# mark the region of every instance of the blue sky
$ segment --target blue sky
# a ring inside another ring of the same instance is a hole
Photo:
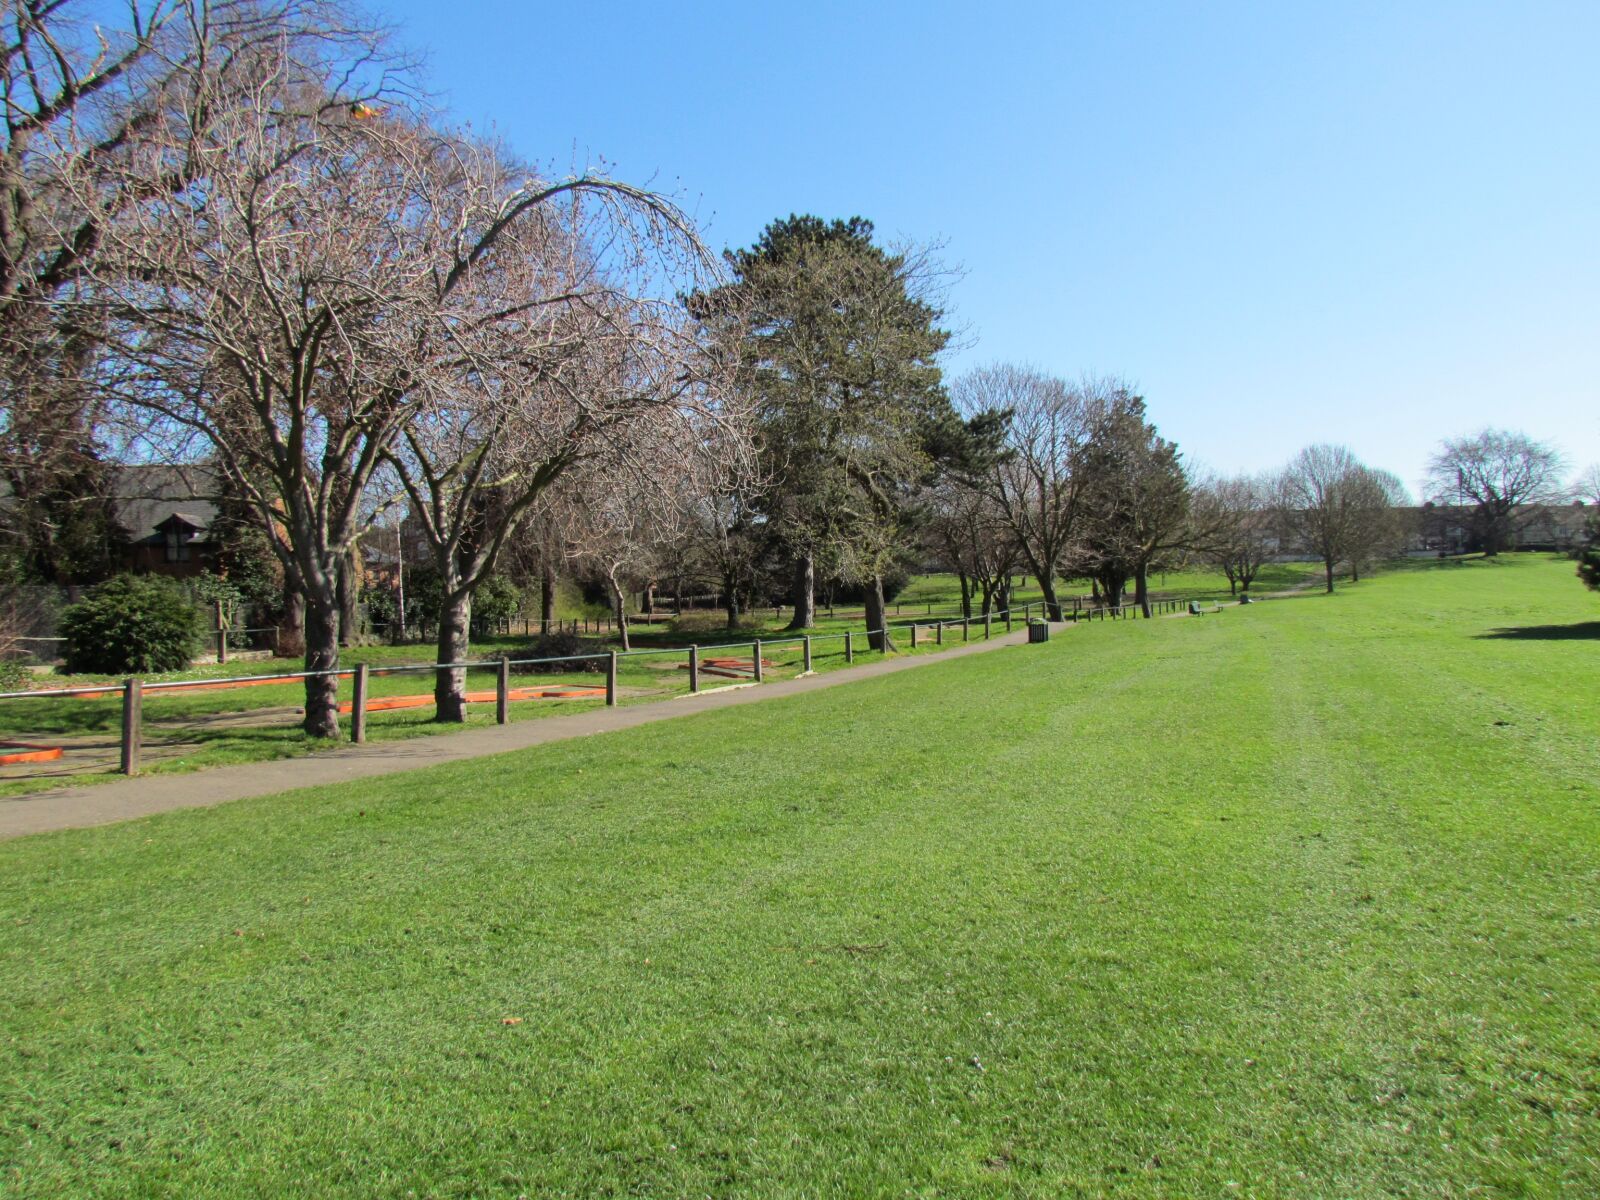
[[[1577,468],[1600,457],[1600,4],[1576,4],[868,4],[521,4],[492,0],[387,0],[379,8],[429,61],[429,82],[451,112],[560,172],[604,159],[617,177],[671,191],[706,223],[713,246],[748,245],[770,219],[793,212],[870,217],[884,237],[944,242],[944,258],[965,270],[949,297],[968,344],[949,359],[951,372],[992,360],[1024,361],[1063,375],[1114,373],[1139,384],[1159,425],[1194,460],[1225,471],[1275,467],[1309,441],[1341,441],[1414,486],[1438,438],[1495,423],[1558,443]]]

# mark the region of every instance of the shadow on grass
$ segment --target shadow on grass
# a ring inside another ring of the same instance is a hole
[[[1546,625],[1511,627],[1504,627],[1476,635],[1480,639],[1537,640],[1600,640],[1600,620],[1564,625]]]

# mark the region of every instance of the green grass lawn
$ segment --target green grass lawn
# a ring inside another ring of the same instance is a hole
[[[818,693],[423,772],[0,844],[0,1194],[108,1196],[1596,1196],[1600,1186],[1600,605],[1563,562],[1520,556],[1385,575],[1352,588],[1204,616],[1078,628],[1051,640]]]

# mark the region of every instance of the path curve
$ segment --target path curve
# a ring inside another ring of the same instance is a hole
[[[175,809],[207,807],[236,800],[392,774],[448,762],[510,752],[550,742],[614,731],[712,710],[801,694],[1026,642],[1026,629],[932,654],[882,660],[821,675],[687,695],[639,706],[594,709],[579,713],[403,741],[352,745],[301,757],[210,768],[189,773],[149,775],[72,788],[53,789],[0,799],[0,840],[46,832],[120,822]]]

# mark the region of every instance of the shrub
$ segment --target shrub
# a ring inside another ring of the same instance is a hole
[[[15,658],[0,658],[0,692],[5,692],[26,690],[32,674],[24,662]]]
[[[508,657],[515,659],[564,657],[585,654],[605,653],[599,642],[584,639],[570,632],[553,632],[542,636],[532,643],[509,652]],[[514,666],[512,672],[522,674],[558,674],[576,672],[597,672],[605,670],[605,658],[593,658],[577,662],[529,664]]]
[[[65,640],[64,669],[70,673],[116,674],[125,673],[156,673],[187,668],[199,645],[200,615],[175,583],[159,577],[118,576],[91,589],[83,600],[65,610],[59,627]]]
[[[1577,572],[1579,577],[1589,589],[1600,591],[1600,517],[1591,516],[1586,523],[1585,544],[1578,549],[1577,556],[1578,563]]]

